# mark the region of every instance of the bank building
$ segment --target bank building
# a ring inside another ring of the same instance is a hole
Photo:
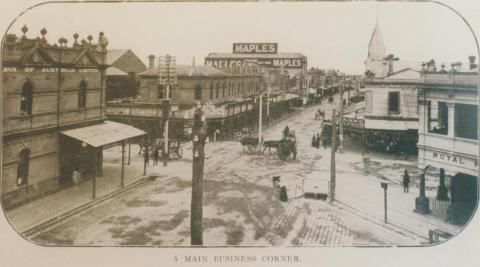
[[[2,156],[2,201],[5,208],[10,209],[34,199],[39,198],[86,180],[94,180],[102,175],[102,157],[104,148],[123,144],[131,139],[143,136],[144,132],[128,125],[105,120],[105,103],[106,59],[108,40],[101,31],[98,37],[98,42],[94,43],[91,34],[85,39],[74,33],[72,45],[67,45],[69,39],[62,37],[54,44],[47,43],[46,37],[47,29],[40,30],[41,37],[27,38],[28,26],[22,28],[23,35],[18,37],[14,34],[7,34],[3,42],[2,74],[3,99]]]
[[[439,184],[434,202],[442,202],[448,207],[447,214],[447,220],[459,224],[465,224],[474,213],[478,200],[478,163],[479,157],[478,144],[478,66],[475,62],[475,57],[471,56],[468,63],[451,63],[451,69],[447,71],[443,65],[440,71],[422,71],[421,79],[418,87],[419,99],[419,114],[418,167],[423,169],[425,173],[429,172],[439,178]],[[428,212],[435,207],[430,206],[423,209]]]

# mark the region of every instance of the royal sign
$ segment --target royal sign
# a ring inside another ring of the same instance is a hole
[[[233,46],[233,53],[240,54],[276,54],[278,50],[278,44],[276,43],[234,43]]]

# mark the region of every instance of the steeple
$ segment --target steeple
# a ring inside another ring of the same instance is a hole
[[[376,75],[374,77],[383,77],[387,75],[387,73],[384,65],[385,61],[386,53],[386,48],[381,31],[380,32],[379,21],[378,3],[377,6],[376,23],[372,33],[368,48],[368,56],[365,62],[366,72],[370,72]]]
[[[381,33],[378,21],[378,15],[377,17],[377,21],[370,40],[368,48],[368,58],[374,60],[382,60],[386,55],[386,51],[385,42],[384,44],[382,33]]]

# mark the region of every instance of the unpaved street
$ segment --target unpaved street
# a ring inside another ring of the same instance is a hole
[[[296,132],[298,152],[296,160],[282,161],[267,152],[262,156],[245,154],[239,142],[220,142],[207,144],[207,157],[205,169],[203,222],[204,232],[204,245],[211,246],[238,245],[242,246],[259,245],[289,246],[293,245],[312,246],[324,245],[331,246],[378,245],[417,245],[427,241],[428,229],[439,228],[456,233],[460,229],[430,215],[422,215],[412,212],[418,191],[414,188],[408,193],[403,193],[400,183],[401,172],[407,168],[414,177],[417,173],[415,160],[382,155],[368,155],[371,161],[368,176],[363,173],[363,158],[360,150],[346,140],[344,154],[337,154],[337,172],[336,201],[332,204],[322,200],[304,199],[303,192],[309,190],[327,193],[330,174],[330,148],[311,148],[311,136],[320,131],[320,121],[314,120],[314,113],[317,107],[312,107],[264,131],[265,140],[279,139],[285,126]],[[188,143],[184,148],[184,159],[169,163],[168,168],[161,165],[150,167],[149,172],[158,176],[131,191],[75,216],[34,237],[34,241],[43,244],[85,245],[108,246],[115,245],[190,246],[191,150]],[[383,191],[380,186],[380,181],[390,181],[388,193],[390,198],[389,224],[383,222]],[[272,176],[281,176],[281,184],[287,187],[289,202],[280,202],[278,191],[272,184]],[[114,149],[105,154],[105,161],[113,160],[121,154]],[[327,110],[326,117],[331,116],[329,111],[334,105],[324,105],[320,108]],[[136,166],[141,167],[141,157],[135,154]]]

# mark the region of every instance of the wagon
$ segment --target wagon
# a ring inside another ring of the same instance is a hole
[[[243,148],[243,151],[248,154],[252,154],[256,152],[259,144],[258,143],[258,138],[246,137],[245,137],[241,139],[240,142]]]
[[[176,159],[181,159],[183,156],[183,151],[179,141],[177,140],[169,139],[168,142],[168,158],[169,160]],[[164,143],[165,144],[163,139],[157,139],[156,142],[156,146],[160,151],[161,155],[165,155],[164,147]]]

